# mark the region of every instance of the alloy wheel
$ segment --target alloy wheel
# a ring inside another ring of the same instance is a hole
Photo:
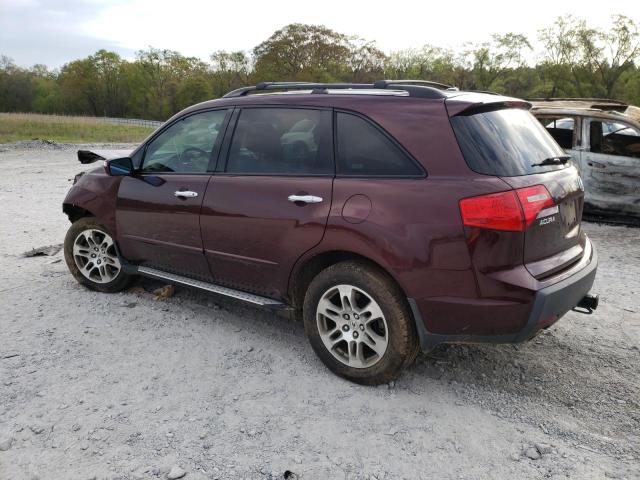
[[[327,290],[322,296],[316,308],[316,321],[320,336],[327,350],[340,362],[354,368],[368,368],[379,362],[385,354],[388,344],[388,329],[386,320],[380,307],[373,297],[363,290],[351,285],[337,285]]]
[[[92,281],[98,283],[108,283],[112,281],[117,277],[121,270],[121,265],[116,252],[113,240],[110,236],[101,230],[93,229],[88,229],[81,232],[74,241],[73,246],[73,256],[75,264],[83,276]]]

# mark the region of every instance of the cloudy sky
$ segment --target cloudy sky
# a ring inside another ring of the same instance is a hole
[[[250,49],[268,37],[277,29],[294,22],[325,25],[337,31],[377,41],[379,47],[386,51],[431,44],[448,47],[456,47],[468,41],[483,41],[493,33],[517,32],[526,34],[533,41],[538,29],[550,25],[557,16],[569,13],[585,18],[592,26],[606,27],[612,14],[623,14],[640,22],[640,0],[593,1],[575,0],[541,0],[526,2],[485,0],[437,2],[438,6],[431,6],[429,1],[380,2],[345,0],[304,1],[300,0],[278,0],[270,8],[268,2],[201,0],[182,0],[169,2],[162,0],[0,0],[0,53],[13,58],[18,65],[27,66],[37,63],[58,67],[70,60],[86,56],[102,48],[116,51],[126,58],[132,58],[136,50],[150,46],[170,49],[206,60],[214,50]]]

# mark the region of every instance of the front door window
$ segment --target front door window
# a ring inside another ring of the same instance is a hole
[[[640,157],[640,130],[621,122],[611,121],[601,121],[591,120],[590,125],[590,151],[594,153],[600,153],[608,155],[631,157]]]
[[[221,136],[220,130],[225,118],[227,110],[218,110],[191,115],[173,124],[148,144],[142,168],[142,173],[181,173],[185,174],[198,173],[206,173],[209,169],[216,142]]]

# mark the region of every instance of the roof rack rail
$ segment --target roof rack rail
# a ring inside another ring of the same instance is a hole
[[[457,88],[435,82],[419,80],[380,80],[371,84],[359,83],[325,83],[303,82],[262,82],[252,86],[242,87],[225,94],[222,98],[231,98],[245,96],[252,92],[266,90],[310,90],[314,93],[327,93],[328,90],[335,89],[387,89],[402,90],[408,92],[410,96],[424,98],[445,98],[446,96],[442,91],[452,91],[457,90]]]
[[[458,91],[458,88],[454,86],[426,80],[414,80],[408,79],[406,80],[379,80],[374,82],[374,88],[388,88],[391,86],[409,86],[414,85],[431,87],[443,90]]]

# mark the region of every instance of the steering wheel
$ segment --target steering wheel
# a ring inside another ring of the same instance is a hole
[[[190,146],[192,147],[187,147],[184,151],[183,149],[182,155],[187,155],[191,157],[193,157],[194,153],[200,156],[205,156],[208,160],[209,154],[210,153],[197,147]]]
[[[180,156],[180,162],[185,168],[197,171],[206,171],[209,163],[210,153],[197,147],[190,146],[185,149]]]

